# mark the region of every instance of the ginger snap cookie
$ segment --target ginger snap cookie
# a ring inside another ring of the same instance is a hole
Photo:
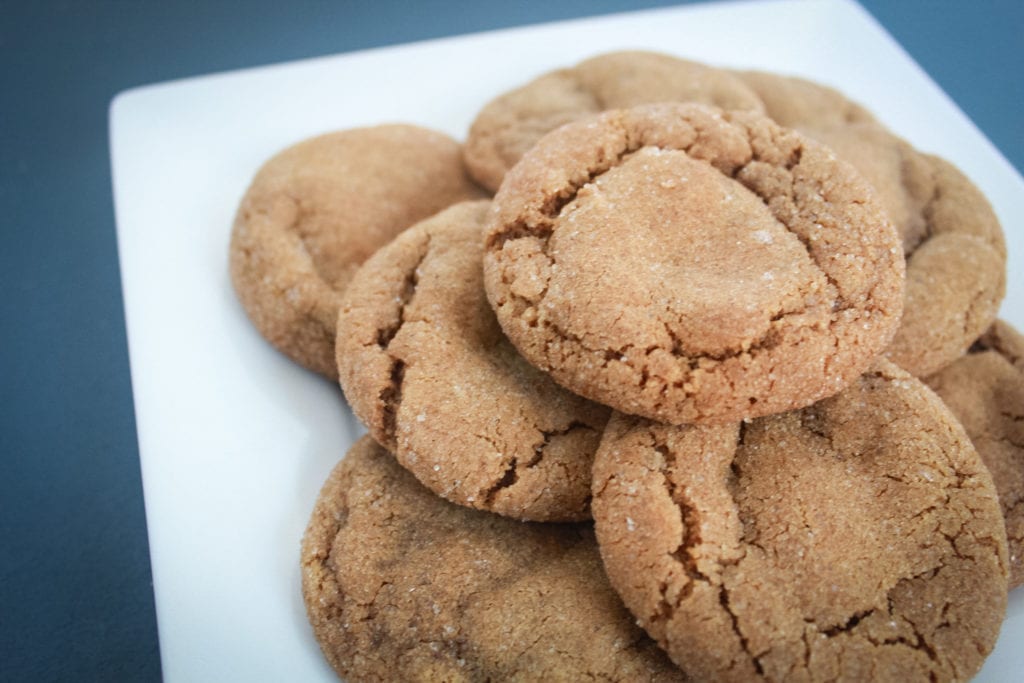
[[[1024,585],[1024,337],[1005,322],[999,320],[973,345],[967,354],[925,380],[930,385],[961,422],[992,476],[998,493],[1006,527],[1009,547],[1010,587]]]
[[[483,195],[463,171],[460,144],[441,133],[409,125],[396,124],[341,131],[306,140],[277,154],[260,169],[241,202],[235,219],[230,248],[230,271],[235,290],[252,323],[269,342],[300,364],[332,379],[337,377],[334,356],[334,333],[340,297],[357,266],[404,228],[455,202]]]
[[[829,147],[858,170],[872,186],[901,236],[907,265],[907,284],[903,322],[887,355],[901,367],[919,377],[930,375],[958,357],[994,320],[1005,291],[1006,250],[1001,227],[987,200],[963,173],[942,158],[921,153],[877,122],[865,109],[833,89],[807,80],[760,72],[736,72],[764,100],[766,113],[780,124],[794,128]]]
[[[370,437],[363,437],[335,469],[321,491],[302,544],[302,586],[309,620],[326,659],[346,681],[422,680],[467,681],[535,680],[540,681],[682,681],[685,677],[635,623],[605,578],[591,525],[525,523],[447,503],[422,486]]]
[[[855,171],[826,148],[755,113],[722,111],[691,104],[662,104],[614,111],[558,129],[532,148],[508,175],[493,203],[484,258],[485,286],[502,328],[523,355],[574,392],[626,412],[665,422],[726,422],[800,407],[836,392],[859,375],[888,344],[898,324],[902,307],[904,262],[897,235],[870,188]]]
[[[1006,537],[992,479],[955,418],[920,381],[882,359],[842,393],[804,409],[731,425],[673,427],[615,413],[610,421],[594,464],[594,510],[597,537],[610,581],[642,625],[695,681],[793,680],[949,681],[970,679],[994,646],[1007,603]]]
[[[610,410],[570,393],[523,359],[503,334],[483,291],[482,232],[489,201],[457,204],[411,228],[376,253],[353,278],[340,309],[337,338],[337,356],[341,385],[355,412],[371,431],[421,482],[450,501],[522,519],[541,521],[573,521],[589,519],[591,464]]]
[[[483,186],[495,192],[507,171],[546,133],[562,125],[606,110],[659,102],[696,102],[728,109],[761,111],[763,107],[757,95],[737,77],[728,71],[658,53],[639,51],[624,51],[604,54],[588,59],[573,67],[550,72],[521,87],[501,95],[484,107],[472,124],[464,150],[466,165],[473,177]]]

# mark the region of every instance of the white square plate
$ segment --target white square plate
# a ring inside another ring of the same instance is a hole
[[[236,205],[260,163],[285,146],[323,131],[394,121],[413,122],[463,138],[477,110],[494,96],[541,73],[603,51],[628,48],[659,50],[722,66],[756,68],[806,76],[839,87],[920,148],[952,159],[987,193],[1008,233],[1010,284],[1002,316],[1024,329],[1024,181],[973,125],[868,14],[850,1],[780,2],[718,4],[641,12],[445,39],[148,86],[120,94],[111,106],[111,139],[118,235],[163,669],[167,681],[335,680],[307,626],[300,590],[299,543],[315,498],[327,474],[362,430],[346,406],[337,387],[291,363],[261,340],[236,302],[227,273],[227,246]],[[1014,593],[999,645],[980,676],[984,681],[1010,680],[1024,669],[1024,589]]]

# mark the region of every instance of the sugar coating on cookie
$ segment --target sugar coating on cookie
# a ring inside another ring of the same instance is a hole
[[[610,580],[639,621],[693,679],[723,681],[778,680],[966,680],[976,673],[995,643],[1007,604],[1007,542],[992,479],[958,423],[930,390],[884,359],[840,394],[805,409],[731,425],[672,427],[618,414],[611,418],[595,462],[593,510],[599,544]]]
[[[762,72],[736,72],[739,77],[759,94],[768,116],[832,148],[839,157],[852,164],[872,186],[901,236],[907,265],[907,283],[903,322],[887,355],[902,368],[921,378],[957,359],[994,320],[1005,291],[1006,250],[1001,227],[989,203],[969,179],[948,161],[921,152],[883,127],[866,110],[837,91],[812,81]]]
[[[903,295],[903,259],[898,237],[866,182],[828,149],[757,114],[720,111],[698,105],[665,104],[614,111],[558,129],[537,144],[509,174],[494,201],[484,261],[486,289],[501,326],[523,355],[571,390],[622,411],[666,422],[724,422],[801,407],[836,392],[856,377],[889,342],[899,322]]]
[[[521,87],[501,95],[486,105],[473,122],[464,149],[467,167],[476,180],[493,191],[497,190],[505,174],[543,135],[560,126],[606,110],[659,102],[696,102],[728,109],[762,111],[761,101],[752,89],[728,71],[658,53],[641,51],[624,51],[603,54],[587,59],[574,67],[550,72]]]
[[[1009,547],[1010,588],[1024,585],[1024,337],[1005,322],[998,320],[971,348],[968,353],[925,380],[938,394],[962,424],[992,476],[998,493],[1006,527]]]
[[[502,333],[483,291],[482,232],[489,201],[457,204],[408,230],[375,254],[353,278],[338,315],[337,356],[341,385],[355,413],[419,480],[449,501],[522,519],[541,521],[574,521],[589,519],[591,463],[610,410],[570,393],[524,360]]]
[[[341,295],[357,267],[378,248],[410,225],[457,201],[478,198],[484,193],[465,174],[459,143],[444,134],[415,126],[395,124],[341,131],[305,140],[272,157],[258,172],[240,203],[234,224],[230,248],[230,269],[234,288],[251,321],[270,343],[304,366],[332,379],[337,377],[334,350],[335,323]]]
[[[421,680],[454,681],[516,680],[547,681],[683,681],[685,677],[636,624],[606,580],[590,524],[524,523],[446,503],[419,483],[367,436],[354,446],[326,481],[310,519],[302,547],[302,585],[308,617],[324,655],[340,676],[349,681]]]

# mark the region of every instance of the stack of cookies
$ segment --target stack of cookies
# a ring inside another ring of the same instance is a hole
[[[241,301],[258,330],[294,360],[340,383],[353,410],[369,430],[332,472],[314,508],[302,547],[303,587],[309,618],[326,658],[345,680],[966,680],[976,673],[995,644],[1010,588],[1024,582],[1024,338],[995,317],[1005,289],[1005,247],[999,223],[980,192],[952,164],[915,150],[834,89],[768,73],[725,71],[656,53],[605,54],[541,77],[485,105],[462,145],[436,132],[401,124],[349,130],[305,141],[266,162],[241,203],[231,245],[231,273]]]

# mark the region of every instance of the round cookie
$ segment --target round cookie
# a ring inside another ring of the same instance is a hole
[[[413,126],[396,124],[342,131],[308,139],[277,154],[260,169],[239,205],[230,246],[230,271],[235,290],[251,321],[268,341],[299,364],[335,380],[334,339],[337,310],[342,292],[359,264],[401,230],[455,202],[480,197],[483,193],[469,180],[462,165],[460,144],[441,133]]]
[[[503,335],[485,296],[482,279],[482,232],[489,201],[460,203],[412,227],[370,258],[351,281],[338,318],[337,356],[341,385],[354,410],[375,437],[426,486],[452,502],[521,519],[540,521],[574,521],[589,519],[591,464],[610,410],[570,393],[525,361]]]
[[[1009,546],[1010,588],[1024,585],[1024,338],[1007,323],[999,320],[972,346],[968,353],[925,380],[960,421],[993,477],[1004,517]]]
[[[422,680],[466,681],[503,680],[570,681],[584,680],[669,682],[685,678],[634,622],[605,577],[590,524],[540,524],[524,523],[446,503],[423,487],[384,450],[364,436],[334,470],[321,491],[302,544],[302,585],[309,621],[327,659],[340,676],[349,681]]]
[[[791,127],[828,146],[857,169],[872,186],[902,238],[907,267],[907,284],[903,321],[887,354],[892,360],[919,378],[933,373],[963,354],[966,349],[994,320],[1005,291],[1006,251],[1001,227],[985,197],[956,167],[939,157],[923,154],[879,124],[868,111],[831,88],[803,79],[760,72],[736,72],[764,101],[766,113],[782,125]]]
[[[663,54],[640,51],[624,51],[602,54],[586,60],[574,67],[550,72],[521,87],[501,95],[486,105],[473,122],[464,149],[466,165],[473,177],[483,186],[496,191],[507,171],[546,133],[562,125],[606,110],[659,102],[696,102],[728,109],[763,110],[758,96],[738,78],[727,71]]]
[[[753,113],[720,111],[694,104],[663,104],[609,112],[556,130],[535,146],[509,174],[494,201],[484,261],[485,286],[502,328],[523,355],[572,391],[625,412],[665,422],[725,422],[802,407],[834,393],[854,379],[889,342],[900,320],[904,261],[896,234],[866,182],[828,149]]]
[[[598,540],[609,579],[641,624],[694,680],[733,681],[767,680],[922,681],[966,680],[976,673],[995,643],[1007,604],[1006,537],[991,477],[958,423],[933,393],[906,372],[883,360],[840,394],[805,409],[732,425],[672,427],[616,414],[610,421],[594,464],[594,514]]]

